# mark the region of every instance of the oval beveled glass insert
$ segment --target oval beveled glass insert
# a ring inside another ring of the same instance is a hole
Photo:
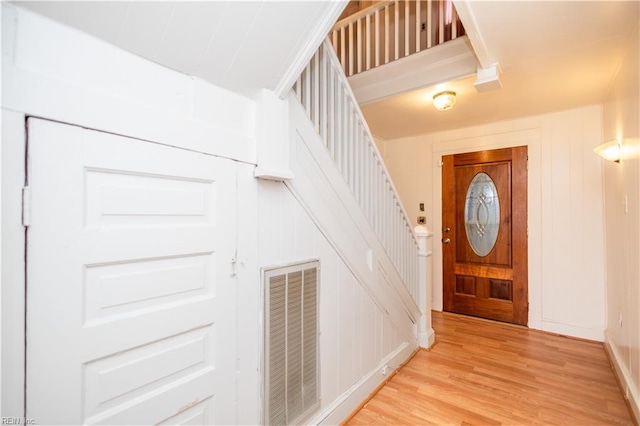
[[[500,218],[500,207],[497,189],[491,177],[483,172],[479,172],[472,180],[467,190],[464,215],[466,233],[469,243],[476,254],[481,257],[488,255],[491,251],[496,243],[499,230]]]

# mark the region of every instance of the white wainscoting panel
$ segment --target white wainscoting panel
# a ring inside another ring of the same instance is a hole
[[[286,186],[279,182],[260,181],[258,185],[259,209],[259,263],[264,267],[284,264],[312,259],[320,259],[320,364],[322,408],[318,421],[340,408],[341,415],[347,416],[361,400],[349,408],[338,407],[337,401],[342,402],[359,387],[359,383],[388,363],[391,368],[398,365],[392,357],[399,348],[411,347],[410,354],[416,342],[408,342],[383,313],[341,257],[309,216],[303,207]]]

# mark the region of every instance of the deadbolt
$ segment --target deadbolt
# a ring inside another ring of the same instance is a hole
[[[448,233],[452,230],[448,227],[445,227],[444,230],[445,233]]]
[[[443,238],[442,241],[444,244],[449,244],[451,241],[451,239],[449,238]]]

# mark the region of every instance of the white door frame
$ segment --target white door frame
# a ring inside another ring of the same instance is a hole
[[[443,257],[441,240],[442,236],[442,156],[447,155],[520,146],[527,146],[529,159],[528,173],[528,222],[529,226],[528,241],[528,256],[529,266],[528,270],[529,300],[530,304],[528,326],[535,329],[542,329],[542,296],[541,273],[541,174],[541,139],[540,130],[536,128],[483,136],[467,138],[461,136],[454,139],[439,141],[432,145],[433,159],[432,177],[433,181],[433,227],[432,231],[434,235],[433,260],[433,287],[432,310],[443,311]]]
[[[24,367],[25,313],[25,229],[22,224],[22,191],[25,181],[25,160],[26,146],[25,115],[2,108],[2,118],[2,156],[0,181],[2,188],[2,215],[1,232],[2,236],[1,301],[2,338],[0,343],[1,351],[0,375],[2,379],[1,396],[1,416],[6,417],[24,417],[24,387],[25,371]]]

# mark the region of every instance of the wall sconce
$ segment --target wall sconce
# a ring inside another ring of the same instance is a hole
[[[594,152],[606,160],[619,163],[622,151],[621,146],[621,142],[618,140],[611,140],[600,145],[594,148]]]
[[[435,108],[439,111],[443,111],[451,109],[455,105],[456,101],[456,93],[452,91],[444,91],[438,93],[433,96],[433,104]]]

